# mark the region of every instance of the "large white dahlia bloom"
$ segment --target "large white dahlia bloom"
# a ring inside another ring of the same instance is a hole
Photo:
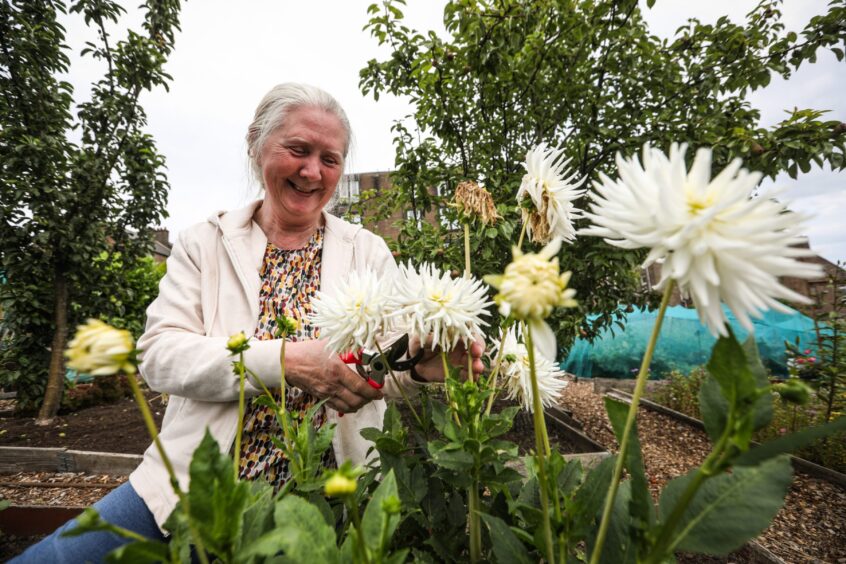
[[[391,329],[391,308],[390,293],[385,289],[390,288],[390,280],[384,280],[369,268],[361,271],[352,271],[347,279],[338,283],[329,291],[318,291],[312,301],[314,313],[310,316],[312,324],[320,328],[320,336],[327,338],[327,345],[330,350],[336,353],[355,351],[359,349],[373,350],[377,339]]]
[[[750,316],[759,316],[765,309],[788,310],[777,300],[787,300],[808,303],[808,299],[778,283],[779,276],[816,277],[822,273],[818,265],[797,261],[795,257],[811,255],[811,251],[795,247],[801,240],[803,215],[789,212],[784,204],[767,197],[751,197],[762,175],[742,169],[739,158],[733,161],[715,177],[711,179],[711,149],[699,149],[689,171],[685,164],[686,145],[672,144],[669,155],[647,145],[643,147],[642,162],[635,156],[627,159],[617,154],[619,179],[612,179],[603,174],[594,186],[592,213],[584,214],[595,224],[579,233],[604,237],[608,243],[627,249],[650,248],[644,267],[655,262],[662,263],[662,277],[657,286],[661,288],[671,279],[676,280],[682,292],[691,297],[701,320],[714,335],[727,335],[726,320],[720,301],[725,302],[746,329],[752,330]]]
[[[395,279],[393,295],[393,305],[398,324],[412,336],[418,336],[424,343],[431,334],[433,347],[437,346],[446,351],[452,350],[460,340],[468,344],[481,335],[481,327],[488,324],[480,318],[489,314],[486,308],[493,303],[487,299],[487,286],[475,278],[451,278],[449,273],[443,273],[428,262],[417,270],[409,264],[401,266],[399,274]]]

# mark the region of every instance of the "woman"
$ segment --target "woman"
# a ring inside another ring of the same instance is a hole
[[[269,387],[279,387],[281,342],[273,339],[274,319],[281,314],[298,320],[299,329],[286,346],[286,406],[300,412],[322,399],[327,400],[316,419],[317,424],[336,423],[333,445],[323,460],[328,467],[349,460],[362,464],[370,444],[358,434],[365,427],[381,426],[385,405],[382,391],[373,388],[338,357],[326,351],[315,328],[309,324],[310,298],[317,289],[327,290],[353,270],[368,267],[381,275],[397,268],[382,238],[324,212],[343,173],[352,133],[344,111],[333,97],[316,87],[285,83],[272,89],[260,103],[247,135],[250,164],[264,191],[265,198],[237,211],[217,214],[181,234],[168,261],[168,272],[161,284],[159,297],[149,306],[146,331],[137,344],[143,353],[140,371],[152,389],[170,394],[160,437],[183,488],[187,487],[188,465],[207,428],[222,447],[231,449],[237,426],[238,381],[233,373],[226,345],[229,335],[255,327],[245,362]],[[94,505],[105,519],[151,538],[163,539],[161,528],[177,501],[158,451],[151,446],[128,482]],[[269,438],[280,433],[273,414],[260,406],[251,406],[245,418],[239,472],[242,479],[266,478],[278,487],[288,479],[287,464]],[[22,555],[20,561],[96,561],[125,540],[101,532],[68,539],[57,537],[70,523]],[[416,368],[415,379],[404,373],[398,375],[407,389],[444,378],[437,356],[428,353]],[[482,343],[470,346],[475,370],[481,372]],[[247,383],[247,395],[254,396],[262,392],[259,383]],[[383,393],[394,395],[393,382],[388,380]],[[453,361],[464,366],[459,350]]]

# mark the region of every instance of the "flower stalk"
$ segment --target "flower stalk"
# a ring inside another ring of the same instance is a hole
[[[142,415],[143,420],[160,456],[168,474],[172,488],[179,498],[186,516],[189,529],[197,549],[197,556],[202,564],[208,564],[208,557],[198,531],[191,517],[189,499],[181,489],[172,464],[164,449],[159,437],[155,422],[135,376],[133,372],[127,372],[126,376],[136,402]]]
[[[669,301],[675,284],[672,279],[666,283],[661,303],[640,368],[637,378],[619,447],[612,478],[605,501],[599,530],[590,563],[595,564],[599,562],[605,539],[607,535],[614,503],[625,461],[630,436],[635,421],[639,403],[648,377],[648,371]]]
[[[375,342],[376,348],[386,365],[390,376],[393,380],[401,394],[402,397],[421,429],[424,428],[422,421],[412,403],[404,387],[395,374],[386,355],[383,352],[378,342]]]
[[[546,459],[551,453],[542,404],[536,375],[534,347],[530,324],[524,324],[530,369],[533,397],[533,417],[536,445],[536,457],[540,490],[543,530],[548,562],[555,563],[554,550],[549,511],[549,505],[546,468]]]
[[[242,350],[239,354],[239,359],[235,364],[235,368],[239,378],[238,422],[236,433],[233,456],[233,470],[235,479],[238,480],[239,472],[241,451],[241,444],[243,428],[243,421],[245,409],[245,387],[246,373],[244,361],[244,354]]]

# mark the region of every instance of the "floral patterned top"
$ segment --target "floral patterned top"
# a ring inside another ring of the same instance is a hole
[[[280,249],[271,243],[267,245],[260,274],[262,280],[259,316],[254,338],[261,340],[274,339],[276,325],[275,318],[281,313],[296,320],[299,324],[296,333],[288,338],[290,342],[319,338],[319,329],[310,325],[311,299],[319,288],[324,229],[320,227],[303,248],[290,250]],[[278,490],[290,477],[287,460],[281,450],[273,444],[271,437],[282,438],[281,426],[270,408],[252,403],[246,410],[244,422],[239,468],[239,478],[246,480],[252,480],[262,477]],[[317,398],[293,386],[286,386],[286,409],[293,414],[299,413],[303,414],[317,402]],[[336,467],[333,449],[329,448],[321,461],[326,468]],[[319,427],[325,423],[326,415],[324,407],[316,415],[314,423]],[[280,387],[271,389],[277,404],[280,400]]]

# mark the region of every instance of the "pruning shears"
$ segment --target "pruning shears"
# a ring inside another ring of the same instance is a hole
[[[367,352],[361,349],[355,352],[350,352],[339,355],[343,363],[355,365],[357,373],[364,378],[370,386],[376,389],[381,389],[384,385],[385,379],[390,369],[396,371],[408,371],[419,362],[423,354],[422,348],[411,358],[409,351],[409,334],[404,334],[391,344],[383,349],[383,355],[378,352]]]

